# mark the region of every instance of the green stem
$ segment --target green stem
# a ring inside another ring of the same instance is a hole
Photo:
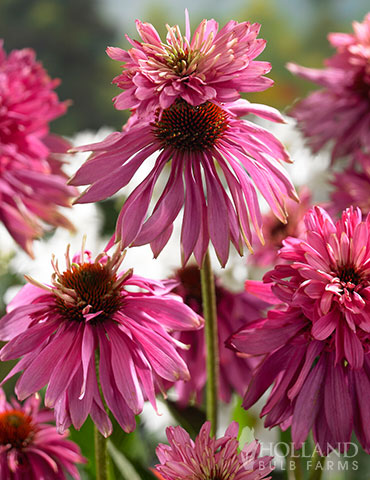
[[[290,428],[284,431],[280,430],[279,435],[279,439],[282,444],[290,445],[286,458],[286,480],[304,480],[304,476],[303,471],[300,454],[293,449],[293,447]]]
[[[207,418],[211,423],[211,436],[215,436],[217,429],[218,405],[218,377],[219,363],[218,344],[217,321],[216,299],[214,278],[209,254],[207,250],[201,270],[201,284],[202,290],[203,312],[205,323],[206,361],[207,380],[206,389],[206,412]]]
[[[96,473],[96,480],[108,480],[108,463],[107,444],[107,440],[99,431],[94,424],[94,431],[95,451]]]
[[[303,480],[304,478],[302,466],[300,457],[290,456],[289,458],[289,462],[293,462],[291,473],[293,473],[294,476],[292,477],[296,480]]]
[[[109,476],[109,457],[107,451],[107,444],[108,440],[102,435],[94,423],[94,440],[95,452],[96,474],[96,480],[108,480]],[[97,349],[95,352],[95,366],[98,386],[101,397],[106,410],[108,410],[105,404],[100,382],[99,367],[99,352]]]
[[[311,458],[311,465],[309,473],[309,480],[319,480],[321,479],[324,467],[325,459],[326,457],[321,456],[315,446],[315,448]],[[319,465],[320,463],[320,467],[316,467]]]

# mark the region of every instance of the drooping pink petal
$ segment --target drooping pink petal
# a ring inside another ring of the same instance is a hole
[[[323,402],[322,382],[326,371],[326,366],[323,356],[318,363],[312,368],[299,393],[295,404],[292,425],[292,438],[299,449],[307,436],[314,423],[318,411],[323,408],[322,402]]]
[[[349,442],[353,425],[353,418],[351,400],[346,384],[345,372],[341,365],[334,365],[329,361],[327,371],[327,381],[325,387],[325,413],[328,425],[336,442]]]

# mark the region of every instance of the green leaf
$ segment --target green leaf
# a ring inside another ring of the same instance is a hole
[[[232,420],[236,421],[239,425],[239,441],[242,434],[242,432],[245,427],[254,428],[257,426],[258,420],[255,415],[249,411],[245,410],[242,406],[242,399],[239,395],[234,397],[235,406],[232,412]]]
[[[116,448],[113,443],[109,441],[108,444],[108,451],[113,461],[118,469],[124,480],[141,480],[141,478],[127,458],[125,457],[123,453]]]
[[[253,428],[245,427],[244,427],[241,432],[240,436],[239,437],[239,444],[241,449],[243,448],[245,444],[248,444],[254,441],[255,439],[254,430]]]
[[[79,431],[77,431],[72,425],[69,429],[70,433],[70,440],[78,444],[84,457],[87,457],[88,463],[84,465],[84,470],[89,476],[89,478],[94,479],[96,478],[95,461],[94,436],[94,424],[89,416]]]
[[[165,403],[168,408],[170,413],[175,419],[189,434],[194,439],[198,434],[202,425],[203,425],[206,420],[206,416],[204,412],[198,408],[194,406],[188,406],[184,408],[179,407],[176,402],[171,401],[167,399]]]

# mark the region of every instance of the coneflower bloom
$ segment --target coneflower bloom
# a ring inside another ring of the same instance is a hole
[[[282,245],[283,240],[289,236],[300,237],[304,231],[304,224],[303,220],[306,213],[311,206],[311,193],[308,188],[304,187],[299,190],[300,203],[288,200],[287,205],[287,209],[288,219],[286,223],[281,223],[271,211],[263,216],[263,227],[262,229],[265,242],[264,245],[257,245],[253,254],[248,256],[248,263],[262,267],[275,264],[278,259],[278,252]]]
[[[257,37],[261,26],[257,23],[229,21],[219,32],[216,20],[202,20],[191,38],[189,19],[186,10],[186,34],[182,35],[178,25],[171,27],[167,25],[168,33],[164,44],[153,25],[136,20],[136,27],[143,43],[125,36],[133,47],[127,51],[115,47],[108,47],[107,52],[112,59],[124,62],[123,72],[112,81],[125,91],[114,98],[116,109],[135,109],[137,114],[141,115],[159,108],[163,110],[171,106],[177,99],[181,99],[194,106],[210,101],[217,103],[228,103],[240,99],[239,91],[248,92],[263,91],[272,85],[273,81],[262,76],[271,70],[271,65],[267,62],[254,60],[265,48],[266,41]]]
[[[5,480],[31,480],[48,479],[65,480],[71,477],[78,480],[80,476],[75,464],[87,461],[81,455],[79,447],[67,439],[68,433],[61,435],[57,432],[55,426],[49,423],[53,421],[53,413],[47,409],[40,409],[40,397],[37,395],[31,396],[22,406],[13,399],[11,403],[7,402],[3,391],[0,388],[0,479]]]
[[[65,272],[60,272],[57,261],[53,259],[54,273],[50,285],[44,285],[28,277],[29,283],[23,288],[9,305],[7,314],[0,320],[0,339],[9,341],[0,352],[1,360],[23,357],[5,379],[23,370],[15,389],[18,398],[23,399],[47,385],[45,400],[46,406],[54,407],[58,430],[62,431],[72,423],[76,428],[80,428],[89,414],[104,436],[111,434],[111,424],[105,410],[99,390],[96,368],[97,361],[102,394],[107,406],[125,431],[129,432],[135,429],[135,415],[141,413],[144,399],[148,399],[156,409],[155,390],[161,388],[162,380],[173,382],[179,379],[189,379],[188,369],[175,348],[186,348],[168,333],[174,330],[198,328],[201,324],[200,318],[175,295],[169,293],[172,286],[134,275],[132,269],[117,273],[124,256],[118,248],[111,257],[103,253],[93,259],[83,246],[80,253],[71,260],[67,249]]]
[[[265,287],[266,300],[276,294],[276,303],[282,302],[286,307],[268,311],[267,319],[261,319],[242,329],[232,337],[230,344],[245,354],[266,356],[256,371],[245,396],[243,406],[248,409],[273,383],[273,389],[260,415],[266,415],[265,426],[292,426],[292,436],[297,448],[301,446],[312,428],[315,441],[324,455],[334,448],[346,451],[353,429],[366,452],[370,450],[370,437],[368,400],[370,393],[370,310],[369,296],[370,286],[370,216],[363,221],[360,210],[351,208],[343,212],[342,218],[335,223],[323,208],[315,207],[305,218],[306,230],[305,239],[287,238],[279,255],[287,262],[277,266],[264,276],[265,286],[254,284],[248,286],[249,291],[255,290],[261,298]]]
[[[282,117],[273,109],[263,106],[252,105],[242,99],[225,107],[209,102],[194,106],[179,98],[170,107],[143,118],[134,118],[128,129],[111,134],[102,142],[77,148],[76,152],[93,150],[91,157],[77,172],[70,182],[74,185],[91,185],[85,193],[78,199],[78,203],[95,202],[108,197],[129,183],[138,168],[151,154],[158,153],[153,169],[128,197],[123,206],[117,222],[115,240],[121,242],[124,248],[132,244],[137,246],[150,243],[155,256],[161,251],[171,236],[174,221],[184,205],[181,239],[183,265],[193,252],[197,261],[201,265],[210,240],[223,267],[228,260],[230,240],[241,254],[244,243],[250,246],[251,240],[250,221],[261,239],[261,217],[255,187],[257,187],[270,205],[275,215],[284,222],[286,217],[285,202],[286,197],[295,198],[295,190],[281,166],[280,161],[290,161],[283,145],[265,129],[239,117],[251,112],[274,121],[282,121]],[[166,165],[170,162],[170,170],[162,194],[149,214],[149,210],[153,189],[162,171],[167,175]],[[230,195],[226,191],[225,184],[229,187]]]
[[[370,198],[369,194],[370,188],[370,154],[367,155],[358,150],[355,154],[351,163],[347,168],[340,172],[336,172],[332,181],[334,188],[331,194],[331,209],[336,213],[352,205],[358,206],[364,215],[370,212]]]
[[[254,366],[253,360],[238,357],[234,352],[225,347],[225,341],[236,331],[246,324],[260,317],[268,304],[245,292],[232,292],[221,285],[220,279],[216,277],[216,295],[219,348],[219,397],[224,403],[229,403],[233,392],[243,395],[251,378],[251,373]],[[206,380],[206,353],[204,335],[204,329],[194,331],[174,332],[175,337],[183,343],[191,345],[189,351],[182,350],[180,354],[188,367],[191,379],[187,382],[179,381],[175,384],[179,405],[186,406],[193,398],[198,404],[202,401]],[[175,279],[180,282],[173,291],[180,295],[185,303],[201,316],[203,313],[201,291],[200,272],[196,265],[190,265],[176,272]]]
[[[0,219],[14,239],[28,254],[32,255],[32,241],[43,234],[45,224],[73,229],[72,225],[58,210],[58,206],[69,207],[71,198],[77,194],[77,190],[66,185],[66,178],[61,169],[62,164],[57,157],[50,154],[67,152],[69,144],[61,138],[49,134],[49,122],[65,113],[67,106],[66,102],[60,102],[54,89],[60,81],[50,79],[40,63],[36,61],[34,51],[30,49],[14,50],[7,56],[0,40]]]
[[[358,149],[362,149],[366,154],[370,152],[370,50],[370,12],[361,23],[353,22],[353,33],[349,34],[341,33],[331,33],[328,37],[330,44],[338,50],[335,55],[325,61],[326,68],[322,70],[306,68],[293,64],[288,64],[288,68],[291,72],[320,85],[323,89],[313,93],[301,101],[293,108],[291,115],[296,118],[314,152],[318,151],[331,139],[334,143],[332,154],[332,160],[354,153]]]
[[[272,457],[259,457],[260,445],[256,440],[247,444],[238,452],[239,443],[237,439],[239,426],[236,422],[232,422],[227,429],[224,436],[218,439],[210,436],[210,422],[205,422],[195,440],[191,439],[188,433],[180,426],[167,428],[166,433],[170,445],[161,444],[157,447],[156,451],[160,464],[156,465],[156,469],[164,480],[226,480],[230,479],[241,480],[258,480],[263,478],[268,479],[267,475],[273,470],[271,463]]]

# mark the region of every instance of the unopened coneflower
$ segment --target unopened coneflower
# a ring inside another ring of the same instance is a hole
[[[50,284],[46,285],[27,277],[29,283],[17,295],[8,307],[8,313],[0,321],[0,339],[10,341],[2,348],[0,356],[2,360],[22,358],[6,378],[24,370],[14,389],[19,398],[23,399],[47,385],[45,400],[46,405],[55,409],[57,426],[61,432],[72,423],[79,430],[89,414],[101,432],[106,436],[110,434],[112,427],[104,406],[99,389],[99,383],[106,404],[124,430],[128,433],[136,428],[135,415],[141,412],[145,398],[156,408],[155,391],[161,388],[162,379],[170,382],[189,378],[189,371],[176,349],[186,347],[170,335],[169,331],[193,329],[201,326],[201,320],[178,296],[170,293],[171,286],[165,286],[160,282],[134,275],[131,268],[119,274],[118,270],[125,256],[118,247],[111,256],[101,252],[94,260],[83,245],[80,253],[71,259],[67,248],[65,271],[61,271],[55,258],[53,260],[54,272]]]

